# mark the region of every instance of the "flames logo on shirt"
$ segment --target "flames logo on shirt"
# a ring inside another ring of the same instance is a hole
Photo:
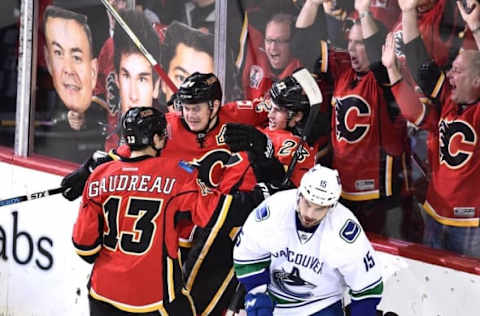
[[[439,152],[440,156],[440,163],[446,164],[450,169],[457,169],[465,165],[472,156],[474,148],[477,142],[477,137],[474,129],[467,123],[463,121],[453,121],[441,120],[439,123],[439,144],[440,148]]]
[[[336,135],[338,142],[343,139],[349,143],[354,143],[360,141],[368,132],[370,128],[369,119],[371,112],[370,106],[361,98],[358,96],[348,96],[344,98],[334,98],[336,115]]]
[[[230,166],[239,163],[242,159],[238,153],[232,153],[226,149],[217,149],[208,152],[199,159],[194,159],[189,164],[198,168],[198,177],[207,187],[212,188],[218,187],[221,177],[223,173],[223,168],[226,166]]]

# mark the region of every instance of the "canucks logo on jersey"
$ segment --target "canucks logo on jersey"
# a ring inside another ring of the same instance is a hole
[[[264,207],[257,208],[255,212],[255,220],[258,222],[268,219],[270,215],[270,212],[268,206],[264,206]]]
[[[282,267],[282,270],[276,270],[272,271],[273,281],[280,290],[284,293],[298,299],[307,299],[313,297],[313,293],[309,291],[317,287],[314,284],[304,280],[300,275],[299,269],[297,267],[293,267],[291,272],[286,272]]]
[[[348,219],[345,223],[340,232],[340,237],[344,240],[349,243],[353,243],[357,238],[360,234],[361,230],[360,226],[357,223],[350,219]]]

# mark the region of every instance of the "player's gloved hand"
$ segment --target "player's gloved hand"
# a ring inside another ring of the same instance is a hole
[[[255,294],[247,293],[245,300],[245,309],[248,316],[272,316],[273,314],[274,305],[271,299],[267,294],[263,293],[257,293]]]
[[[224,137],[227,144],[233,152],[246,151],[250,152],[259,157],[271,158],[274,152],[274,148],[272,142],[268,137],[253,126],[245,124],[227,123]]]
[[[89,176],[94,169],[99,165],[106,162],[113,160],[111,156],[106,153],[102,151],[97,151],[77,169],[63,178],[60,185],[66,189],[61,193],[67,200],[72,201],[81,196],[86,182]]]
[[[259,195],[264,197],[261,200],[265,199],[277,192],[281,190],[281,188],[271,184],[272,183],[268,183],[260,182],[255,185],[254,190],[258,193],[262,195]]]
[[[265,182],[272,183],[279,186],[285,177],[285,170],[283,165],[274,157],[267,159],[263,157],[259,158],[257,157],[253,157],[249,152],[248,154],[249,160],[252,167],[257,180],[257,182]]]
[[[120,100],[119,89],[116,82],[115,78],[115,74],[112,72],[110,73],[109,73],[106,79],[106,96],[109,109],[111,113],[117,113],[120,108]]]

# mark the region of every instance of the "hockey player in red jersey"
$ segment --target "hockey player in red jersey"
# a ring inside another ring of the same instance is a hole
[[[275,82],[270,89],[265,101],[269,110],[268,118],[269,122],[268,126],[264,128],[258,128],[258,131],[262,133],[271,140],[274,149],[273,156],[287,169],[300,143],[300,136],[310,112],[310,102],[302,87],[296,79],[291,75],[286,78]],[[319,115],[324,117],[316,121],[317,123],[316,133],[309,138],[309,144],[302,146],[297,163],[290,178],[291,183],[297,187],[301,178],[304,173],[314,165],[320,146],[320,152],[326,152],[328,145],[329,119],[328,105],[326,100],[321,106],[322,111]],[[237,124],[229,124],[226,131],[225,138],[228,145],[233,151],[252,150],[252,145],[256,142],[255,137],[262,137],[255,131],[253,126]]]
[[[187,292],[181,291],[182,277],[181,267],[177,259],[175,229],[173,218],[175,214],[166,212],[167,201],[178,193],[181,184],[176,181],[181,173],[175,160],[160,157],[154,158],[159,155],[167,140],[166,121],[163,114],[152,108],[141,107],[131,109],[125,114],[122,125],[122,131],[128,145],[132,151],[130,157],[103,164],[95,169],[87,181],[83,195],[78,217],[73,230],[73,242],[78,254],[87,261],[94,264],[89,283],[90,316],[128,315],[128,312],[149,315],[167,314],[180,315],[195,315],[193,303]],[[158,164],[163,166],[160,172]]]
[[[237,163],[241,160],[240,155],[230,152],[223,138],[227,122],[236,121],[258,123],[266,121],[266,112],[262,112],[261,108],[257,108],[250,102],[235,102],[227,104],[221,107],[222,91],[217,77],[212,74],[206,74],[194,73],[185,80],[177,94],[177,99],[181,104],[179,113],[167,113],[166,118],[169,125],[169,140],[162,153],[163,157],[175,160],[183,172],[191,172],[191,177],[198,180],[207,193],[219,185],[222,173],[222,167]],[[213,315],[221,313],[228,304],[236,283],[232,278],[233,273],[222,274],[218,267],[226,267],[231,270],[231,244],[236,230],[229,236],[230,230],[217,228],[197,232],[199,249],[197,255],[185,260],[187,275],[187,290],[192,292],[198,312]],[[89,163],[86,163],[83,167],[64,178],[63,185],[69,188],[64,196],[68,199],[74,199],[82,184],[81,178],[88,174]],[[181,232],[181,245],[190,248],[193,232],[187,224]],[[227,242],[227,247],[211,243],[217,235],[221,235],[220,239]],[[122,156],[129,157],[130,153],[128,148],[122,147],[118,149]],[[283,168],[278,169],[271,174],[282,177]],[[220,187],[225,194],[239,186],[226,188]],[[203,269],[216,271],[215,278]],[[224,204],[218,203],[227,210],[231,207],[230,203]],[[218,258],[228,258],[229,264],[222,261],[218,262]],[[255,185],[257,179],[244,180]],[[208,247],[200,246],[208,239]],[[212,207],[206,207],[204,211],[209,212]],[[217,262],[217,266],[211,264],[211,260]],[[241,187],[251,189],[252,185]],[[188,219],[181,224],[189,223]],[[235,181],[243,182],[243,178]],[[268,161],[263,168],[268,167]],[[249,206],[243,208],[249,211]]]
[[[250,166],[247,156],[232,152],[224,141],[228,123],[237,122],[260,125],[266,121],[268,115],[258,103],[237,101],[221,106],[222,92],[217,76],[210,74],[194,73],[183,82],[176,95],[177,113],[168,113],[169,131],[172,141],[167,144],[165,154],[178,160],[185,169],[196,169],[198,173],[198,181],[206,188],[216,188],[224,193],[229,193],[233,190],[251,190],[257,182],[257,178],[251,174],[245,176]],[[237,283],[233,275],[231,253],[238,228],[227,230],[223,229],[196,229],[193,246],[185,262],[185,273],[186,287],[194,299],[198,312],[208,315],[221,315],[228,305]],[[270,156],[257,160],[255,169],[267,169],[270,164],[276,161]],[[192,235],[188,229],[183,231],[182,245],[188,248],[191,241],[186,238]],[[279,164],[275,164],[274,171],[269,176],[282,177],[283,170]],[[227,178],[233,181],[223,181],[226,173],[231,175]]]

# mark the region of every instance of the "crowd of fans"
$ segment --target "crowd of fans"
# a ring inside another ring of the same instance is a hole
[[[443,0],[322,0],[248,1],[228,1],[229,19],[227,49],[227,79],[223,88],[223,104],[234,104],[235,109],[249,108],[258,113],[257,120],[249,122],[273,140],[278,135],[271,132],[279,124],[294,143],[274,141],[274,153],[286,169],[299,143],[309,111],[300,106],[305,100],[289,100],[283,108],[272,101],[272,91],[281,91],[296,70],[304,66],[313,74],[323,94],[323,101],[304,150],[309,163],[290,184],[297,185],[301,176],[315,161],[338,170],[342,185],[341,203],[350,208],[367,232],[411,241],[473,257],[480,257],[480,201],[475,190],[475,181],[480,175],[478,152],[480,129],[478,108],[480,97],[480,3],[476,0],[455,1]],[[37,153],[56,154],[60,158],[81,162],[97,149],[109,151],[120,146],[119,118],[132,107],[149,106],[187,119],[196,109],[181,107],[181,98],[153,68],[146,57],[136,48],[118,24],[112,23],[97,52],[91,36],[94,22],[73,10],[50,6],[43,12],[44,47],[40,47],[45,57],[44,67],[51,77],[52,87],[57,95],[54,117],[63,117],[63,124],[38,128]],[[195,72],[206,74],[214,72],[213,46],[214,42],[215,0],[169,1],[137,1],[137,8],[127,8],[126,1],[116,0],[111,2],[177,87]],[[208,134],[219,109],[212,102],[206,128],[195,130],[195,119],[185,124],[198,135]],[[64,140],[65,151],[54,149],[53,138]],[[204,143],[203,136],[197,136],[201,147]]]

